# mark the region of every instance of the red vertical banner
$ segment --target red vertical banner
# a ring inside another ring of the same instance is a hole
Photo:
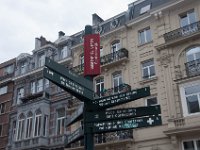
[[[84,76],[90,75],[94,76],[95,75],[99,75],[100,73],[100,35],[98,34],[89,34],[84,36]]]

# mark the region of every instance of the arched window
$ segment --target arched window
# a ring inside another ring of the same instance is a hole
[[[32,126],[33,122],[33,116],[32,112],[30,112],[27,114],[26,127],[26,135],[25,136],[26,138],[30,138],[32,134],[32,128],[33,124]]]
[[[35,137],[39,136],[41,132],[42,120],[42,113],[40,109],[38,109],[37,111],[36,109],[35,118],[34,131],[34,135]]]
[[[200,46],[191,48],[186,52],[187,62],[193,61],[199,59],[200,59]]]
[[[24,130],[25,122],[25,118],[24,114],[20,114],[18,119],[18,123],[17,134],[17,140],[19,140],[23,139],[24,135]]]

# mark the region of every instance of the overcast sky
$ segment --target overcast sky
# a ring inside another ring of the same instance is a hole
[[[44,36],[48,40],[53,42],[57,39],[59,31],[63,31],[67,35],[71,35],[80,31],[85,29],[84,28],[86,24],[92,25],[92,14],[97,13],[101,18],[105,20],[110,18],[128,9],[128,5],[136,0],[133,0],[74,0],[0,0],[0,63],[16,57],[21,53],[31,53],[34,48],[35,37]]]

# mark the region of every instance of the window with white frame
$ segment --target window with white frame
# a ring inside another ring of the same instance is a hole
[[[24,91],[25,93],[24,88],[20,88],[18,89],[17,90],[17,104],[20,104],[21,103],[21,99],[20,98],[24,97]]]
[[[102,93],[104,89],[104,78],[102,77],[97,79],[96,80],[96,84],[95,88],[96,86],[96,91],[97,95],[101,97],[103,93]]]
[[[182,149],[185,150],[200,150],[200,139],[194,139],[192,140],[183,141],[182,143]]]
[[[151,7],[150,3],[149,5],[147,5],[141,8],[140,10],[140,14],[143,14],[149,11]]]
[[[189,83],[186,85],[180,86],[181,97],[183,108],[183,110],[184,116],[200,113],[200,82],[198,81],[194,83]]]
[[[3,134],[3,126],[4,125],[0,124],[0,138]]]
[[[44,54],[40,54],[38,57],[38,67],[40,67],[44,66],[45,60],[45,55]]]
[[[154,97],[146,99],[146,106],[153,106],[158,104],[157,99],[157,97]]]
[[[190,62],[195,60],[200,59],[200,46],[196,47],[193,47],[191,48],[186,52],[187,62]]]
[[[67,57],[68,57],[68,46],[64,46],[62,50],[61,51],[61,59],[63,59]]]
[[[194,11],[195,10],[191,10],[185,13],[180,15],[180,26],[183,27],[193,23],[196,22],[196,15]]]
[[[155,67],[153,59],[150,59],[150,60],[143,62],[142,63],[142,71],[143,79],[147,79],[151,78],[155,76]]]
[[[121,45],[119,40],[118,40],[114,40],[116,41],[112,42],[111,47],[111,53],[116,53],[119,49],[120,51]]]
[[[42,122],[42,112],[39,110],[37,110],[35,116],[34,129],[34,137],[40,136],[41,132]]]
[[[33,116],[32,112],[29,112],[27,116],[26,123],[26,133],[25,137],[28,138],[30,138],[32,136],[32,132],[33,120]]]
[[[120,86],[123,82],[122,81],[122,76],[121,72],[116,72],[118,73],[114,73],[113,76],[113,85],[114,93],[119,92],[120,92]]]
[[[64,134],[65,124],[65,108],[60,108],[62,109],[58,109],[57,112],[57,135],[61,135]]]
[[[31,81],[30,85],[31,87],[31,94],[35,94],[36,92],[36,82],[35,81]]]
[[[5,103],[1,103],[0,106],[0,115],[4,113],[5,113]]]
[[[39,79],[37,82],[37,92],[39,92],[43,91],[43,79]]]
[[[43,129],[43,136],[47,136],[47,132],[48,128],[47,129],[48,121],[48,115],[46,115],[44,116]]]
[[[4,68],[4,75],[10,74],[14,73],[14,65],[10,65]]]
[[[23,114],[21,114],[18,119],[17,133],[17,140],[22,140],[24,137],[25,121],[25,118]]]
[[[6,94],[8,91],[8,86],[2,86],[4,87],[0,87],[0,95]]]
[[[144,44],[149,42],[152,41],[152,36],[151,31],[149,26],[148,28],[146,28],[142,30],[139,31],[139,44]]]

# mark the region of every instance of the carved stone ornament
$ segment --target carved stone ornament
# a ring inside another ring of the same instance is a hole
[[[160,61],[161,65],[165,67],[169,67],[168,66],[171,61],[171,57],[174,55],[172,54],[166,54],[162,56],[157,60]]]
[[[96,30],[95,28],[95,33],[97,33],[102,34],[104,31],[103,26],[97,26]]]
[[[112,30],[113,29],[119,26],[120,22],[118,19],[112,19],[114,20],[110,22],[110,26]]]

